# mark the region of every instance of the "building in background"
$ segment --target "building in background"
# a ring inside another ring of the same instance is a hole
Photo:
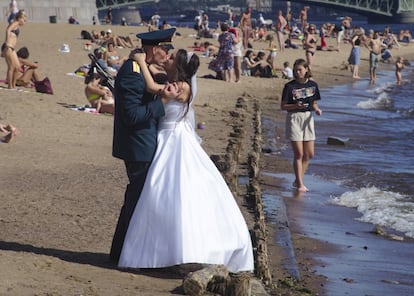
[[[29,22],[40,23],[44,23],[48,22],[53,23],[68,23],[69,18],[72,17],[77,20],[80,24],[91,25],[93,16],[97,17],[98,14],[96,4],[96,0],[51,0],[47,1],[41,0],[17,0],[19,9],[25,9]],[[0,7],[2,11],[3,21],[8,21],[3,17],[7,14],[9,1],[0,1]]]
[[[247,0],[247,5],[253,9],[262,12],[272,12],[272,0]]]

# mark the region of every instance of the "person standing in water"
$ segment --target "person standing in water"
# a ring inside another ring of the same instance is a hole
[[[285,84],[282,95],[281,106],[281,110],[287,111],[286,120],[286,139],[291,141],[294,156],[293,159],[293,166],[295,175],[295,179],[292,185],[300,192],[306,192],[310,190],[304,185],[303,178],[311,159],[314,155],[314,143],[316,138],[315,134],[314,121],[312,114],[312,110],[318,115],[322,115],[322,111],[319,107],[317,101],[321,100],[319,89],[317,83],[313,80],[311,80],[312,74],[308,64],[304,59],[297,59],[294,64],[293,70],[295,79]]]

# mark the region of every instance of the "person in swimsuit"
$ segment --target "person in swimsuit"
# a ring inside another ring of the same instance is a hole
[[[252,30],[251,13],[251,9],[249,6],[246,10],[242,15],[239,23],[239,27],[241,28],[243,35],[243,46],[246,50],[248,47],[249,40]]]
[[[115,69],[115,70],[119,70],[124,61],[128,58],[126,57],[119,57],[114,47],[115,46],[114,43],[111,42],[107,44],[107,51],[104,52],[104,54],[103,58],[106,64],[111,67]]]
[[[26,15],[23,9],[18,11],[15,21],[8,25],[6,32],[6,38],[1,48],[1,54],[5,59],[8,67],[7,72],[8,89],[16,89],[16,84],[17,78],[21,75],[20,70],[20,63],[15,49],[17,43],[17,39],[20,32],[20,27],[24,25],[26,21]]]
[[[133,48],[136,46],[135,45],[131,37],[132,36],[120,36],[113,34],[112,30],[110,29],[108,29],[105,34],[104,37],[104,43],[108,44],[111,42],[116,46],[126,48]]]
[[[395,73],[397,81],[397,85],[401,85],[402,77],[402,73],[401,73],[404,68],[404,61],[403,57],[397,57],[395,65]]]
[[[301,28],[302,32],[305,32],[308,25],[307,20],[308,19],[307,16],[308,15],[307,13],[309,9],[309,6],[304,6],[302,10],[300,12],[299,19],[301,24]]]
[[[34,82],[43,80],[40,77],[39,69],[39,65],[37,62],[33,62],[28,59],[30,54],[28,49],[27,47],[23,47],[18,50],[17,51],[17,56],[18,56],[21,67],[20,68],[20,75],[16,81],[16,85],[19,86],[30,87],[28,88],[34,87]]]
[[[285,29],[287,25],[287,22],[283,15],[282,10],[278,10],[278,15],[276,20],[277,38],[280,52],[283,52],[285,48],[285,41],[284,39]]]
[[[305,33],[304,46],[306,54],[306,57],[307,63],[310,69],[313,63],[314,59],[314,55],[316,51],[317,47],[317,38],[315,32],[316,34],[316,26],[314,25],[310,25],[307,32]]]
[[[95,72],[90,78],[84,81],[88,83],[85,88],[85,95],[92,107],[96,108],[98,113],[108,113],[113,114],[115,105],[114,104],[114,99],[111,91],[106,87],[100,85],[101,76]]]
[[[374,37],[369,41],[368,46],[367,46],[370,52],[370,57],[369,61],[370,69],[369,67],[370,73],[370,81],[371,83],[375,83],[376,77],[376,69],[377,69],[381,54],[381,50],[386,47],[378,32],[374,32]]]

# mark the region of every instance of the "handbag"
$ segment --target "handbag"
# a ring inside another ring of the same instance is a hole
[[[53,92],[50,80],[48,77],[45,77],[43,80],[39,81],[35,81],[34,83],[36,91],[37,92],[48,94],[53,94]]]

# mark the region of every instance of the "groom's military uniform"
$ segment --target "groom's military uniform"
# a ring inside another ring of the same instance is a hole
[[[113,136],[113,156],[124,160],[129,181],[125,193],[124,201],[118,221],[112,243],[110,255],[110,259],[117,263],[121,252],[126,232],[128,228],[129,222],[141,193],[149,167],[156,150],[157,136],[157,121],[165,114],[163,104],[160,97],[154,95],[146,91],[146,84],[137,62],[131,59],[127,59],[123,64],[116,76],[114,93],[115,99],[114,127]],[[171,42],[172,37],[175,32],[175,28],[138,34],[136,35],[142,40],[142,45],[163,47],[167,50],[173,48]]]

